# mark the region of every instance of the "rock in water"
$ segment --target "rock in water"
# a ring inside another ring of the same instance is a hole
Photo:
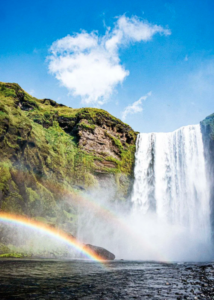
[[[85,247],[86,248],[90,249],[92,251],[102,258],[106,260],[113,260],[115,259],[115,255],[109,251],[101,247],[95,246],[90,244],[86,244]]]

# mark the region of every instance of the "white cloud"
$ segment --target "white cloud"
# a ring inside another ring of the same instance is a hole
[[[150,24],[135,17],[129,18],[125,16],[121,16],[117,20],[113,29],[109,28],[103,36],[99,36],[98,32],[94,31],[90,33],[83,31],[77,34],[67,36],[54,42],[50,48],[49,65],[49,71],[59,80],[62,85],[66,87],[73,96],[80,96],[83,103],[87,104],[100,105],[107,101],[107,100],[119,83],[122,83],[129,73],[121,63],[118,51],[121,46],[127,46],[131,43],[151,40],[154,34],[158,33],[164,35],[169,35],[170,31],[160,26]]]
[[[122,120],[125,120],[127,116],[127,115],[132,114],[134,114],[142,111],[143,109],[142,105],[142,101],[146,100],[149,96],[151,96],[152,93],[151,92],[147,93],[144,97],[143,95],[139,100],[135,101],[132,105],[127,106],[122,113]]]

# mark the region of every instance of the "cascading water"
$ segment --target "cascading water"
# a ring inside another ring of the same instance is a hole
[[[91,191],[91,199],[101,210],[80,208],[79,215],[78,238],[85,242],[104,247],[114,253],[117,258],[143,260],[186,261],[205,261],[213,258],[211,235],[209,196],[209,181],[206,170],[202,137],[199,125],[183,127],[172,133],[143,133],[138,135],[135,166],[135,178],[131,200],[131,205],[124,210],[124,203],[111,203],[112,187],[110,183],[104,188]]]
[[[135,168],[135,179],[132,198],[133,208],[135,210],[141,211],[141,214],[145,216],[151,212],[155,214],[158,220],[170,225],[180,226],[186,230],[190,235],[198,235],[201,244],[203,242],[207,247],[211,242],[210,214],[209,197],[209,184],[206,172],[201,130],[199,125],[185,126],[171,133],[150,133],[148,134],[142,133],[138,135]]]

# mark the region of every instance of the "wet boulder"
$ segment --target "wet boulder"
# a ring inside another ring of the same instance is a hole
[[[109,251],[104,248],[96,246],[90,244],[86,244],[85,247],[85,248],[89,249],[95,253],[95,254],[99,256],[103,259],[106,260],[113,260],[115,259],[115,255]]]

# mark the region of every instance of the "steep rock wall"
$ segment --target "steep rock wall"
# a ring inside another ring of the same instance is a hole
[[[210,186],[210,198],[211,218],[212,231],[213,241],[214,239],[214,114],[212,114],[204,119],[200,124],[203,137],[204,147],[205,156],[206,162],[206,167],[208,174]]]

